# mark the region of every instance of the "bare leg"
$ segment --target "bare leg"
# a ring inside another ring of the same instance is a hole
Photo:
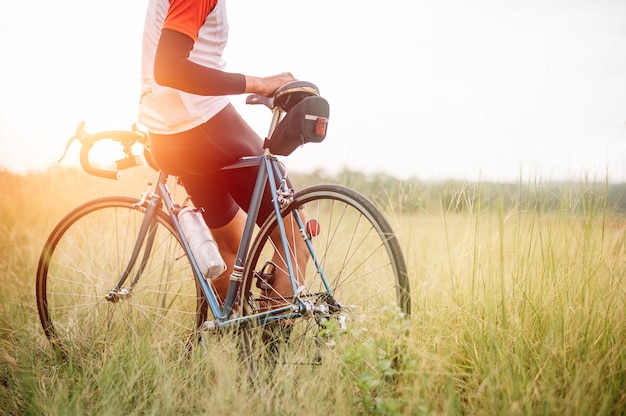
[[[278,227],[271,235],[272,240],[275,242],[276,250],[273,255],[272,262],[277,265],[274,271],[275,275],[275,279],[272,285],[272,289],[263,291],[262,295],[266,297],[272,298],[272,300],[267,302],[266,308],[273,308],[290,303],[286,300],[281,298],[288,297],[293,295],[291,281],[289,277],[285,257],[284,250],[281,243],[280,233]],[[304,273],[309,256],[306,246],[300,235],[297,225],[290,214],[285,218],[284,222],[292,264],[295,269],[295,273],[298,285],[303,283]]]
[[[210,229],[219,247],[222,256],[227,266],[227,270],[220,276],[212,281],[214,287],[219,298],[224,301],[230,282],[230,277],[237,253],[247,216],[244,211],[239,210],[235,217],[225,226],[218,228]],[[264,291],[264,296],[278,299],[267,303],[266,308],[273,308],[287,304],[286,300],[280,300],[280,298],[293,296],[292,286],[287,271],[279,232],[277,228],[271,236],[276,243],[277,250],[274,254],[272,260],[277,266],[275,270],[275,279],[272,285],[272,289]],[[306,246],[301,238],[293,217],[289,215],[285,220],[285,227],[293,265],[297,269],[296,275],[299,279],[298,283],[302,284],[302,278],[309,256]]]

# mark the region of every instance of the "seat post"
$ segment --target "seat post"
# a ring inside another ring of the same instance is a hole
[[[274,107],[272,111],[273,111],[272,121],[271,122],[267,138],[271,138],[273,134],[276,127],[280,121],[282,116],[284,112],[280,107]]]

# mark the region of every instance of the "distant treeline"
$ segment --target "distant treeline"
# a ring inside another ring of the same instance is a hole
[[[626,184],[615,184],[601,181],[575,182],[562,183],[533,181],[513,183],[475,182],[454,180],[436,181],[425,181],[415,178],[404,180],[385,173],[371,174],[345,169],[335,174],[318,171],[307,173],[289,172],[296,189],[320,183],[342,184],[355,189],[374,201],[378,206],[386,210],[401,213],[428,212],[480,212],[494,209],[511,210],[537,210],[541,212],[562,211],[575,213],[596,212],[602,210],[620,215],[626,214]],[[11,197],[11,189],[25,187],[31,190],[33,195],[40,193],[44,199],[49,192],[56,196],[60,191],[67,199],[66,191],[72,188],[72,194],[78,201],[103,195],[120,194],[136,196],[145,190],[147,174],[141,169],[132,169],[124,172],[121,181],[95,178],[76,168],[60,168],[54,167],[45,172],[22,175],[0,170],[0,189],[7,198]]]
[[[579,213],[600,209],[626,215],[626,184],[613,184],[606,182],[571,182],[563,183],[535,181],[512,183],[474,182],[451,180],[429,182],[415,178],[403,180],[385,173],[368,174],[350,170],[344,170],[336,174],[330,174],[320,171],[307,174],[291,174],[292,179],[298,188],[323,182],[342,184],[357,190],[385,208],[400,212],[411,212],[441,210],[460,212],[495,209],[514,210],[568,211]]]

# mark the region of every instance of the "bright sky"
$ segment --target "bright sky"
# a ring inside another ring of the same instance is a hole
[[[401,177],[511,181],[604,178],[607,173],[613,182],[626,182],[626,0],[395,0],[381,1],[365,0],[273,0],[267,1],[229,0],[231,35],[227,58],[230,70],[259,76],[290,70],[298,78],[316,83],[332,106],[327,141],[298,150],[286,161],[295,171],[321,168],[331,172],[347,167],[369,172],[382,171]],[[135,119],[139,90],[140,42],[146,0],[92,2],[81,0],[0,2],[0,167],[19,172],[44,169],[55,162],[79,121],[85,120],[89,131],[130,128]],[[270,114],[261,107],[246,108],[240,96],[232,101],[261,136],[265,134]]]

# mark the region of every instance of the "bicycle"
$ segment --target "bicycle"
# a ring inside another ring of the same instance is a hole
[[[89,201],[72,210],[55,226],[44,246],[38,265],[36,280],[37,307],[44,332],[54,347],[65,356],[74,348],[99,348],[118,342],[131,342],[133,337],[162,339],[167,336],[193,346],[202,334],[214,334],[231,330],[239,334],[242,353],[252,371],[259,362],[320,364],[326,351],[332,350],[336,337],[352,328],[364,328],[375,332],[384,330],[386,310],[396,307],[405,316],[411,312],[410,290],[406,265],[400,245],[388,222],[374,204],[356,191],[337,185],[316,185],[297,192],[287,186],[286,171],[272,150],[287,144],[286,154],[308,140],[274,134],[287,122],[291,110],[310,97],[321,97],[315,84],[297,81],[282,87],[270,98],[253,95],[247,97],[247,104],[263,104],[272,110],[273,116],[263,155],[244,158],[222,169],[260,168],[226,298],[221,302],[210,283],[202,274],[181,228],[177,215],[188,202],[176,203],[168,185],[168,173],[157,169],[158,179],[138,198],[111,196]],[[142,146],[146,161],[151,165],[147,133],[139,131],[106,131],[91,135],[86,132],[82,123],[66,148],[76,139],[81,143],[80,162],[86,173],[116,180],[120,171],[144,163],[132,150],[138,145]],[[118,162],[116,170],[96,168],[89,162],[89,151],[100,140],[112,140],[121,144],[126,156]],[[279,269],[289,274],[293,295],[274,298],[267,291],[271,274],[268,268]],[[265,184],[271,189],[274,211],[260,228],[254,225]],[[315,129],[324,130],[327,117],[300,117],[312,122]],[[307,267],[300,267],[296,260],[304,248]],[[267,301],[279,302],[279,306],[267,308]]]

